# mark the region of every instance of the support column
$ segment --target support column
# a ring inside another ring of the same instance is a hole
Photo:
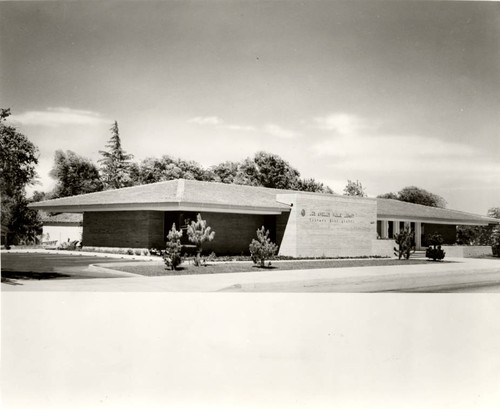
[[[421,250],[422,245],[421,241],[422,229],[422,223],[420,222],[415,222],[415,236],[416,250]]]
[[[400,221],[398,220],[394,220],[393,223],[393,232],[394,236],[395,234],[399,234],[400,232]]]
[[[381,223],[381,238],[385,239],[389,237],[389,222],[386,220],[382,220]]]

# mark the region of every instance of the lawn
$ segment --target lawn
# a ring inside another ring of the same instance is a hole
[[[197,267],[192,264],[184,263],[175,271],[167,270],[163,264],[149,262],[135,263],[128,265],[114,267],[112,269],[147,276],[185,275],[202,274],[234,273],[245,272],[288,270],[334,268],[373,266],[388,266],[432,263],[432,261],[421,259],[400,260],[394,259],[329,259],[325,260],[311,260],[289,261],[274,261],[270,267],[262,268],[255,265],[251,262],[244,262],[208,263],[205,266]]]

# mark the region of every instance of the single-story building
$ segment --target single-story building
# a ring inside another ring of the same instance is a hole
[[[42,215],[43,230],[42,233],[42,244],[51,244],[57,246],[65,242],[81,241],[83,232],[83,214],[79,213],[58,213],[56,214],[46,213]]]
[[[279,245],[279,254],[297,257],[320,257],[383,256],[392,255],[393,242],[391,238],[408,224],[415,233],[416,248],[420,249],[426,245],[425,238],[427,234],[438,232],[442,234],[446,243],[455,243],[456,225],[488,225],[499,221],[487,217],[458,211],[424,206],[388,199],[355,197],[190,180],[179,179],[169,181],[50,200],[31,204],[31,208],[54,212],[83,214],[83,247],[154,248],[165,248],[165,238],[173,223],[185,230],[188,224],[199,212],[216,233],[213,241],[204,245],[204,250],[218,254],[247,254],[249,244],[256,235],[256,230],[262,226],[269,230],[271,239]],[[188,244],[187,236],[183,234],[183,243]]]

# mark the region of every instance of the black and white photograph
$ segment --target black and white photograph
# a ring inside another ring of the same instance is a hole
[[[222,408],[497,408],[500,403],[500,293],[500,5],[497,1],[345,0],[176,0],[78,1],[0,1],[1,340],[2,408],[125,408],[129,407]]]

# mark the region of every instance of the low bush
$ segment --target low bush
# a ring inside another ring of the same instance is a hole
[[[426,257],[436,261],[444,259],[445,255],[444,249],[443,251],[441,247],[444,240],[440,234],[436,233],[428,236],[427,240],[430,245],[426,251]]]

